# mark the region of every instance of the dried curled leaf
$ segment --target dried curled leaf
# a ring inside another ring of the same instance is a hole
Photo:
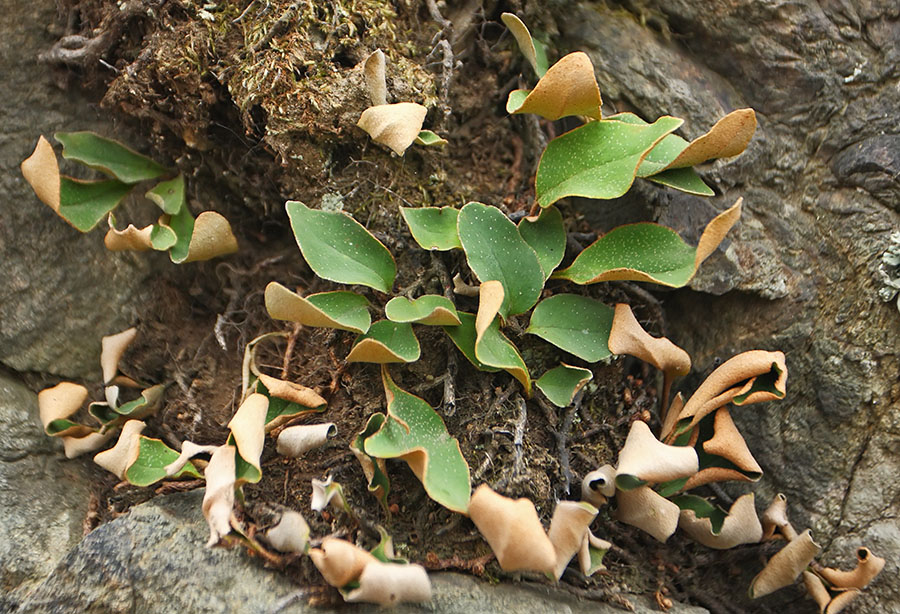
[[[582,498],[596,507],[599,507],[606,504],[609,498],[613,497],[616,491],[615,482],[616,470],[612,466],[607,464],[594,471],[587,473],[582,482]]]
[[[82,437],[66,436],[62,437],[64,448],[65,457],[71,459],[85,453],[95,451],[104,445],[113,435],[112,430],[105,433],[92,432]]]
[[[372,554],[344,540],[331,537],[326,537],[319,548],[309,550],[309,556],[328,584],[337,588],[341,588],[358,579],[367,565],[378,561]]]
[[[819,552],[820,548],[812,539],[810,531],[807,529],[790,542],[770,559],[764,568],[752,581],[749,590],[749,596],[753,599],[762,597],[793,583],[807,567]]]
[[[83,437],[93,430],[66,420],[82,407],[88,396],[88,390],[83,386],[69,382],[62,382],[56,386],[42,390],[38,394],[39,417],[47,435]],[[53,425],[57,421],[65,421],[65,424]]]
[[[341,484],[333,481],[333,476],[329,476],[326,480],[311,479],[312,493],[310,505],[312,510],[320,512],[324,510],[329,504],[336,509],[352,513],[352,511],[347,503],[343,493],[343,488]]]
[[[479,288],[479,304],[475,322],[476,338],[476,349],[485,332],[499,313],[505,297],[503,285],[500,281],[492,280],[482,282]]]
[[[529,30],[519,17],[511,13],[503,13],[500,18],[513,35],[521,52],[526,58],[533,68],[538,78],[542,77],[548,70],[548,63],[545,51],[540,43],[534,40]]]
[[[40,200],[49,206],[58,214],[60,210],[60,175],[56,156],[52,145],[41,135],[31,156],[21,163],[21,172]]]
[[[547,535],[556,553],[556,566],[553,574],[556,580],[560,579],[570,560],[581,550],[584,540],[589,532],[589,526],[598,513],[598,509],[589,503],[570,501],[560,501],[555,508]]]
[[[676,504],[660,495],[647,486],[642,486],[633,490],[625,491],[617,490],[616,499],[618,505],[615,515],[617,520],[636,527],[646,532],[661,542],[665,542],[675,531],[678,525],[680,510]]]
[[[384,104],[371,107],[365,110],[358,121],[357,126],[367,132],[375,142],[386,145],[398,155],[403,155],[408,147],[414,142],[422,128],[427,111],[425,107],[416,103],[406,102],[391,104]]]
[[[137,334],[137,329],[133,327],[112,335],[104,336],[101,341],[101,356],[100,360],[103,376],[103,380],[104,384],[109,384],[115,377],[118,373],[118,366],[122,356],[133,341]]]
[[[553,574],[557,566],[557,555],[552,543],[545,533],[532,502],[524,498],[513,500],[498,494],[484,483],[475,490],[469,503],[468,514],[497,557],[498,562],[504,571],[523,571],[527,570]]]
[[[264,533],[265,540],[274,548],[280,552],[293,553],[305,553],[308,548],[310,529],[304,517],[298,512],[291,510],[286,510],[282,514],[277,524]]]
[[[387,91],[385,70],[386,66],[385,58],[384,54],[379,48],[366,58],[363,65],[363,70],[366,84],[371,102],[373,106],[387,105]]]
[[[147,425],[143,422],[136,420],[129,420],[123,427],[118,440],[114,447],[98,454],[93,458],[96,463],[114,474],[121,480],[125,480],[125,473],[138,457],[140,450],[140,434]]]
[[[757,124],[755,113],[752,107],[733,111],[722,118],[705,134],[691,142],[666,168],[681,168],[697,165],[712,159],[737,156],[744,151],[752,138]]]
[[[727,406],[716,410],[713,421],[713,436],[706,440],[703,433],[705,424],[701,421],[699,440],[700,470],[685,483],[683,490],[689,490],[708,483],[733,480],[740,481],[758,481],[763,473],[733,421]]]
[[[268,313],[274,319],[292,321],[308,326],[332,328],[365,334],[371,323],[371,317],[367,309],[368,299],[358,294],[347,291],[324,292],[303,297],[276,282],[270,282],[265,289],[265,302]]]
[[[657,440],[645,422],[638,420],[633,422],[623,447],[619,454],[618,464],[616,472],[616,486],[621,490],[630,490],[647,483],[661,483],[693,475],[699,470],[697,452],[691,447],[667,445]]]
[[[237,451],[234,446],[224,445],[218,447],[213,453],[204,472],[206,486],[202,506],[202,511],[210,529],[210,538],[206,547],[215,546],[220,540],[231,531],[230,521],[234,504],[234,497]]]
[[[721,526],[716,530],[711,519],[707,517],[698,517],[697,512],[691,509],[683,509],[680,514],[679,525],[692,539],[708,547],[715,549],[728,549],[741,544],[758,543],[762,538],[763,530],[755,510],[754,496],[751,492],[738,498],[731,507]]]
[[[265,421],[269,400],[263,394],[253,393],[242,403],[228,424],[240,458],[251,466],[261,475],[260,459],[264,445],[265,433]]]
[[[565,56],[548,69],[530,93],[517,90],[511,93],[507,102],[507,112],[512,114],[521,113],[534,113],[551,120],[556,120],[562,117],[577,115],[601,119],[601,96],[590,58],[584,52],[574,52]]]
[[[780,531],[784,537],[790,541],[796,536],[796,533],[791,525],[787,516],[787,499],[785,495],[781,493],[777,493],[768,507],[764,512],[762,516],[763,540],[774,539],[776,531]]]
[[[819,574],[834,587],[844,589],[850,588],[863,589],[881,572],[885,565],[885,559],[872,554],[868,548],[862,547],[857,550],[857,566],[851,570],[840,570],[826,567],[818,570]]]
[[[276,447],[277,452],[282,455],[293,458],[298,458],[313,449],[320,447],[326,443],[328,439],[336,434],[337,429],[334,423],[325,423],[310,425],[301,425],[285,428],[278,436]]]
[[[202,261],[237,252],[238,245],[228,220],[215,211],[204,211],[197,216],[193,228],[186,257],[182,260],[174,260],[178,263]]]
[[[347,362],[368,362],[382,364],[415,362],[421,356],[421,348],[413,330],[411,324],[386,320],[380,320],[371,325],[368,331],[358,337],[351,351],[346,358]]]
[[[375,560],[367,563],[358,579],[359,587],[348,592],[345,599],[349,602],[358,602],[375,603],[389,608],[399,603],[417,603],[431,600],[431,586],[426,570],[421,565],[388,563]]]
[[[182,442],[181,451],[179,455],[174,461],[163,467],[167,476],[172,476],[178,473],[183,469],[190,459],[200,454],[213,454],[220,446],[208,445],[202,445],[196,444],[188,440]]]
[[[275,378],[261,373],[258,377],[260,382],[264,385],[270,396],[273,396],[286,401],[310,408],[318,408],[327,404],[326,400],[312,389],[302,385],[292,382]]]
[[[125,229],[121,230],[117,229],[114,215],[110,212],[107,217],[109,228],[104,238],[104,244],[109,251],[149,251],[153,249],[152,241],[153,225],[138,228],[130,223]]]

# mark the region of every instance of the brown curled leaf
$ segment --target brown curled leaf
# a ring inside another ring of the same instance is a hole
[[[753,599],[767,595],[794,582],[812,561],[821,549],[812,539],[810,531],[806,530],[791,541],[771,558],[763,569],[752,581],[749,590],[749,596]]]
[[[733,111],[720,119],[708,132],[691,142],[666,168],[680,168],[693,166],[717,158],[723,158],[737,156],[744,151],[752,138],[757,125],[756,115],[752,107]]]
[[[616,487],[622,490],[630,490],[646,483],[662,483],[690,476],[698,472],[699,465],[696,451],[692,447],[667,445],[657,440],[645,422],[636,419],[632,424],[624,445],[619,454],[618,465],[616,469]]]
[[[136,420],[128,420],[122,429],[117,442],[113,448],[97,454],[93,459],[96,463],[114,474],[121,480],[125,480],[125,473],[138,457],[140,450],[140,434],[147,425],[143,422]]]
[[[324,423],[322,424],[311,424],[299,425],[283,429],[278,435],[276,449],[279,454],[296,459],[309,451],[322,446],[332,437],[336,434],[337,430],[334,423]]]
[[[354,581],[358,580],[366,566],[377,559],[370,553],[344,540],[331,537],[326,537],[319,548],[309,550],[309,556],[328,584],[337,588],[341,588]]]
[[[580,115],[600,120],[602,100],[590,58],[584,52],[574,52],[565,56],[548,69],[531,92],[519,90],[511,92],[507,104],[507,113],[534,113],[547,119],[554,120],[567,116]]]
[[[370,107],[363,112],[356,126],[367,132],[374,141],[387,146],[398,155],[403,155],[408,147],[414,142],[422,128],[427,111],[424,106],[409,102],[394,103]]]
[[[863,589],[881,572],[885,565],[885,559],[872,554],[868,548],[862,547],[857,550],[857,566],[851,570],[840,570],[826,567],[818,570],[819,574],[834,587],[843,589],[850,588]]]
[[[385,607],[391,607],[401,603],[417,603],[429,601],[431,597],[431,585],[426,570],[419,564],[399,564],[375,560],[367,563],[358,579],[359,587],[346,593],[346,601],[351,602],[375,603]]]
[[[101,360],[100,358],[104,384],[109,384],[117,375],[119,368],[118,366],[122,356],[135,338],[137,333],[137,328],[133,327],[112,335],[104,336],[101,341]]]
[[[728,549],[743,544],[757,543],[761,540],[763,532],[761,524],[755,510],[754,496],[751,492],[736,499],[718,531],[714,531],[711,518],[698,518],[694,510],[690,509],[683,509],[680,514],[679,527],[693,539],[699,543],[714,549]]]
[[[556,580],[560,579],[570,561],[580,550],[589,530],[589,526],[598,513],[597,508],[587,502],[560,501],[555,508],[547,535],[556,553],[556,565],[553,574]]]
[[[647,486],[642,486],[633,490],[627,491],[617,491],[616,496],[618,507],[615,514],[617,520],[636,527],[648,533],[660,542],[665,542],[675,531],[678,525],[680,510],[678,505],[663,497]]]

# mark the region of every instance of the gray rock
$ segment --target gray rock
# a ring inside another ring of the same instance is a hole
[[[25,593],[36,585],[54,568],[57,563],[82,537],[82,525],[88,509],[90,495],[86,482],[77,465],[63,460],[59,443],[45,435],[38,419],[36,395],[14,380],[0,373],[0,508],[2,515],[0,526],[0,611],[12,610]]]
[[[208,532],[201,513],[202,492],[192,492],[159,497],[134,508],[127,514],[93,531],[22,604],[19,612],[31,614],[65,612],[93,613],[140,612],[145,614],[183,612],[195,614],[232,612],[300,614],[306,612],[328,613],[335,611],[374,614],[385,610],[366,605],[346,606],[337,611],[306,606],[302,590],[278,572],[265,569],[238,549],[204,548]],[[611,614],[622,611],[608,605],[578,600],[563,591],[544,586],[490,585],[467,576],[449,573],[432,574],[433,598],[431,604],[398,607],[390,611],[401,613],[430,612],[469,614],[501,612],[520,612],[524,614],[588,613]],[[636,612],[647,613],[655,611],[645,598],[635,598]],[[677,605],[671,612],[687,614],[703,614],[704,609]]]
[[[685,0],[624,3],[633,13],[585,3],[559,19],[559,31],[567,49],[586,49],[597,67],[605,102],[619,110],[628,108],[651,120],[667,112],[686,117],[686,136],[696,136],[727,110],[750,105],[758,111],[759,129],[747,152],[737,159],[718,162],[700,172],[722,195],[706,200],[638,186],[656,218],[695,243],[705,222],[743,195],[746,209],[739,225],[690,285],[695,290],[663,294],[672,338],[692,354],[696,373],[709,373],[716,361],[753,348],[785,350],[789,369],[788,396],[783,402],[737,410],[734,417],[767,475],[754,488],[761,506],[777,491],[787,493],[796,527],[810,527],[824,548],[821,563],[852,566],[856,547],[866,545],[889,561],[886,569],[860,599],[857,611],[900,612],[900,522],[896,516],[900,498],[899,422],[900,320],[893,305],[878,300],[880,255],[890,246],[890,232],[899,230],[898,140],[900,9],[895,2],[802,2],[787,4],[734,0],[710,3]],[[732,605],[745,611],[786,611],[778,593],[759,602],[748,602],[738,590]],[[690,393],[701,379],[695,375],[682,385]]]
[[[0,340],[0,362],[18,371],[39,371],[71,377],[99,375],[100,337],[124,329],[134,323],[136,307],[143,303],[143,286],[152,262],[159,262],[161,254],[135,255],[108,252],[102,245],[103,230],[95,230],[85,235],[71,227],[37,199],[19,172],[19,164],[31,153],[40,133],[49,138],[55,131],[91,129],[110,135],[120,131],[77,93],[78,87],[65,92],[56,87],[48,67],[37,64],[37,55],[53,42],[45,26],[55,20],[55,9],[51,4],[13,0],[4,7],[6,17],[0,21],[0,68],[7,96],[0,108],[0,220]]]

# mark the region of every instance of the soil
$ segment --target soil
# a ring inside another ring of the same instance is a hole
[[[98,37],[110,30],[121,34],[78,60],[55,63],[62,82],[94,92],[111,111],[129,117],[151,142],[150,154],[187,174],[192,208],[218,210],[230,220],[242,249],[225,260],[167,268],[153,288],[156,300],[145,308],[136,342],[123,359],[123,370],[141,381],[168,383],[165,406],[144,431],[178,449],[182,441],[221,444],[241,393],[241,364],[246,343],[264,333],[284,330],[294,341],[262,342],[257,355],[263,371],[316,389],[329,400],[326,411],[302,416],[297,422],[334,421],[338,434],[331,443],[301,459],[285,459],[266,446],[262,481],[244,488],[243,520],[252,531],[265,527],[280,506],[308,511],[311,479],[331,476],[342,485],[359,522],[343,514],[306,514],[315,537],[338,533],[374,546],[380,524],[392,535],[399,554],[433,569],[458,569],[492,578],[505,578],[471,521],[432,502],[404,463],[390,462],[389,517],[367,490],[362,470],[348,448],[371,414],[385,408],[378,365],[344,363],[355,337],[347,332],[302,328],[269,319],[264,307],[263,288],[274,280],[307,293],[339,288],[312,275],[296,247],[282,204],[289,199],[340,207],[361,222],[392,251],[398,262],[397,292],[442,293],[447,275],[473,279],[458,253],[430,254],[416,247],[398,213],[398,206],[457,206],[476,199],[515,214],[531,205],[533,174],[541,144],[557,127],[506,115],[503,102],[527,69],[498,21],[505,4],[487,1],[465,29],[443,32],[423,3],[410,1],[344,0],[330,4],[276,0],[207,4],[187,0],[151,2],[152,11],[103,0],[71,0],[61,13],[61,33]],[[507,374],[480,373],[466,361],[438,328],[416,327],[424,355],[417,363],[390,367],[396,382],[437,408],[471,468],[474,484],[488,483],[507,496],[531,498],[546,523],[558,499],[579,499],[581,475],[614,459],[633,419],[656,421],[658,376],[642,364],[624,360],[588,365],[594,378],[574,407],[558,410],[540,397],[523,400],[520,386]],[[728,584],[732,571],[762,556],[761,547],[740,548],[723,555],[693,545],[676,535],[664,546],[638,531],[616,522],[602,509],[593,531],[618,545],[606,558],[608,571],[589,579],[570,568],[561,583],[577,594],[616,601],[620,592],[648,592],[716,607],[716,591],[697,587]],[[356,64],[378,46],[388,54],[388,88],[396,101],[417,101],[431,108],[426,125],[450,140],[446,148],[411,148],[402,159],[372,143],[354,124],[368,102]],[[177,484],[150,489],[134,488],[97,469],[96,513],[91,522],[103,522]],[[651,333],[664,330],[661,310],[651,296],[626,284],[570,289],[608,302],[628,302]],[[564,357],[544,343],[523,333],[525,322],[511,321],[506,332],[538,374]],[[305,559],[268,561],[306,585],[324,585],[315,568]],[[527,410],[522,471],[514,473],[514,434],[522,403]],[[583,242],[593,231],[575,211],[563,209],[569,232]],[[529,2],[520,13],[552,34],[552,19]],[[352,288],[371,299],[377,320],[388,297],[364,288]],[[446,73],[436,39],[452,40],[454,56]],[[456,403],[445,403],[443,380],[452,378]],[[474,312],[473,300],[458,297],[458,307]]]

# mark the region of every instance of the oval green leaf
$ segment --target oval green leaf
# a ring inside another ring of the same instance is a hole
[[[501,369],[488,366],[477,359],[475,355],[475,345],[477,336],[476,325],[476,315],[465,312],[456,312],[460,320],[460,325],[456,326],[444,326],[443,328],[456,346],[470,362],[479,370],[489,372],[495,372]]]
[[[162,209],[164,213],[171,215],[177,214],[185,205],[185,191],[184,176],[180,173],[173,179],[158,183],[154,188],[146,193],[146,197]]]
[[[437,295],[424,295],[414,300],[410,300],[404,297],[395,297],[388,302],[385,307],[385,314],[388,319],[395,322],[445,326],[456,326],[461,323],[454,305],[450,300],[443,296]]]
[[[414,142],[419,145],[428,146],[435,146],[444,145],[449,142],[430,130],[420,130],[420,131]]]
[[[534,310],[527,331],[588,362],[595,362],[611,355],[607,344],[614,314],[614,310],[601,302],[591,298],[572,294],[559,294],[543,300]]]
[[[735,205],[717,216],[707,225],[696,248],[689,246],[671,229],[652,223],[640,223],[621,226],[609,232],[579,254],[570,267],[554,274],[555,278],[567,279],[578,284],[585,284],[613,280],[648,281],[672,287],[682,287],[692,279],[702,261],[714,251],[740,216],[741,204],[739,200]]]
[[[563,364],[550,370],[536,380],[535,384],[553,404],[559,407],[565,407],[571,404],[576,394],[586,383],[592,379],[592,372],[588,369]]]
[[[90,230],[113,210],[131,190],[131,186],[114,179],[95,181],[84,181],[61,176],[59,187],[59,215],[81,232],[86,232]]]
[[[648,177],[647,179],[659,184],[688,193],[703,196],[712,196],[716,193],[702,180],[693,167],[683,167],[685,168],[668,169]]]
[[[357,222],[345,214],[311,209],[299,201],[287,201],[286,208],[296,240],[305,259],[314,272],[322,278],[341,283],[363,285],[385,292],[390,292],[396,273],[396,263],[386,247]]]
[[[519,224],[518,229],[521,236],[536,253],[542,270],[545,282],[560,263],[565,253],[566,241],[566,235],[561,213],[556,207],[551,206],[541,210],[540,214],[537,218],[527,217],[522,219]]]
[[[124,183],[131,184],[159,177],[168,172],[165,167],[127,147],[113,140],[102,137],[92,132],[85,131],[81,132],[57,132],[54,136],[63,146],[63,158],[79,162],[107,174]]]
[[[421,352],[419,343],[410,324],[381,320],[373,324],[367,332],[359,337],[347,357],[347,362],[397,363],[407,363],[416,361],[420,356]]]
[[[274,319],[292,321],[308,326],[332,328],[354,332],[362,334],[369,330],[371,318],[367,308],[368,300],[361,295],[348,291],[325,292],[302,297],[277,282],[270,282],[265,289],[265,302],[268,313]]]
[[[144,487],[166,478],[165,467],[173,462],[179,457],[179,453],[167,446],[162,440],[139,436],[139,452],[137,458],[127,469],[124,475],[126,480],[133,485]],[[188,476],[198,478],[202,477],[193,464],[188,462],[173,478]]]
[[[459,237],[466,255],[468,264],[480,281],[497,280],[503,285],[505,296],[500,312],[502,318],[526,312],[537,302],[544,283],[543,272],[536,253],[520,235],[516,226],[497,208],[474,202],[464,205],[459,214],[458,225]]]
[[[461,452],[458,441],[450,436],[442,419],[426,401],[401,389],[391,380],[386,367],[382,368],[382,375],[388,407],[388,415],[380,430],[365,440],[364,449],[366,453],[377,458],[398,458],[406,461],[432,499],[450,510],[462,513],[466,513],[470,496],[470,478],[468,466]]]
[[[543,154],[539,163],[536,179],[537,199],[541,207],[546,207],[567,196],[578,196],[600,199],[616,198],[626,193],[632,184],[640,164],[646,154],[662,139],[684,123],[681,119],[665,116],[648,126],[633,125],[618,121],[603,120],[590,122],[551,141]]]
[[[477,360],[486,365],[504,370],[509,373],[523,385],[526,396],[531,397],[531,378],[524,362],[516,347],[500,332],[499,323],[499,318],[495,318],[476,341],[474,353]]]
[[[414,208],[400,207],[401,214],[406,222],[413,237],[423,249],[444,251],[462,247],[458,237],[457,224],[458,210],[451,207],[434,207]]]

